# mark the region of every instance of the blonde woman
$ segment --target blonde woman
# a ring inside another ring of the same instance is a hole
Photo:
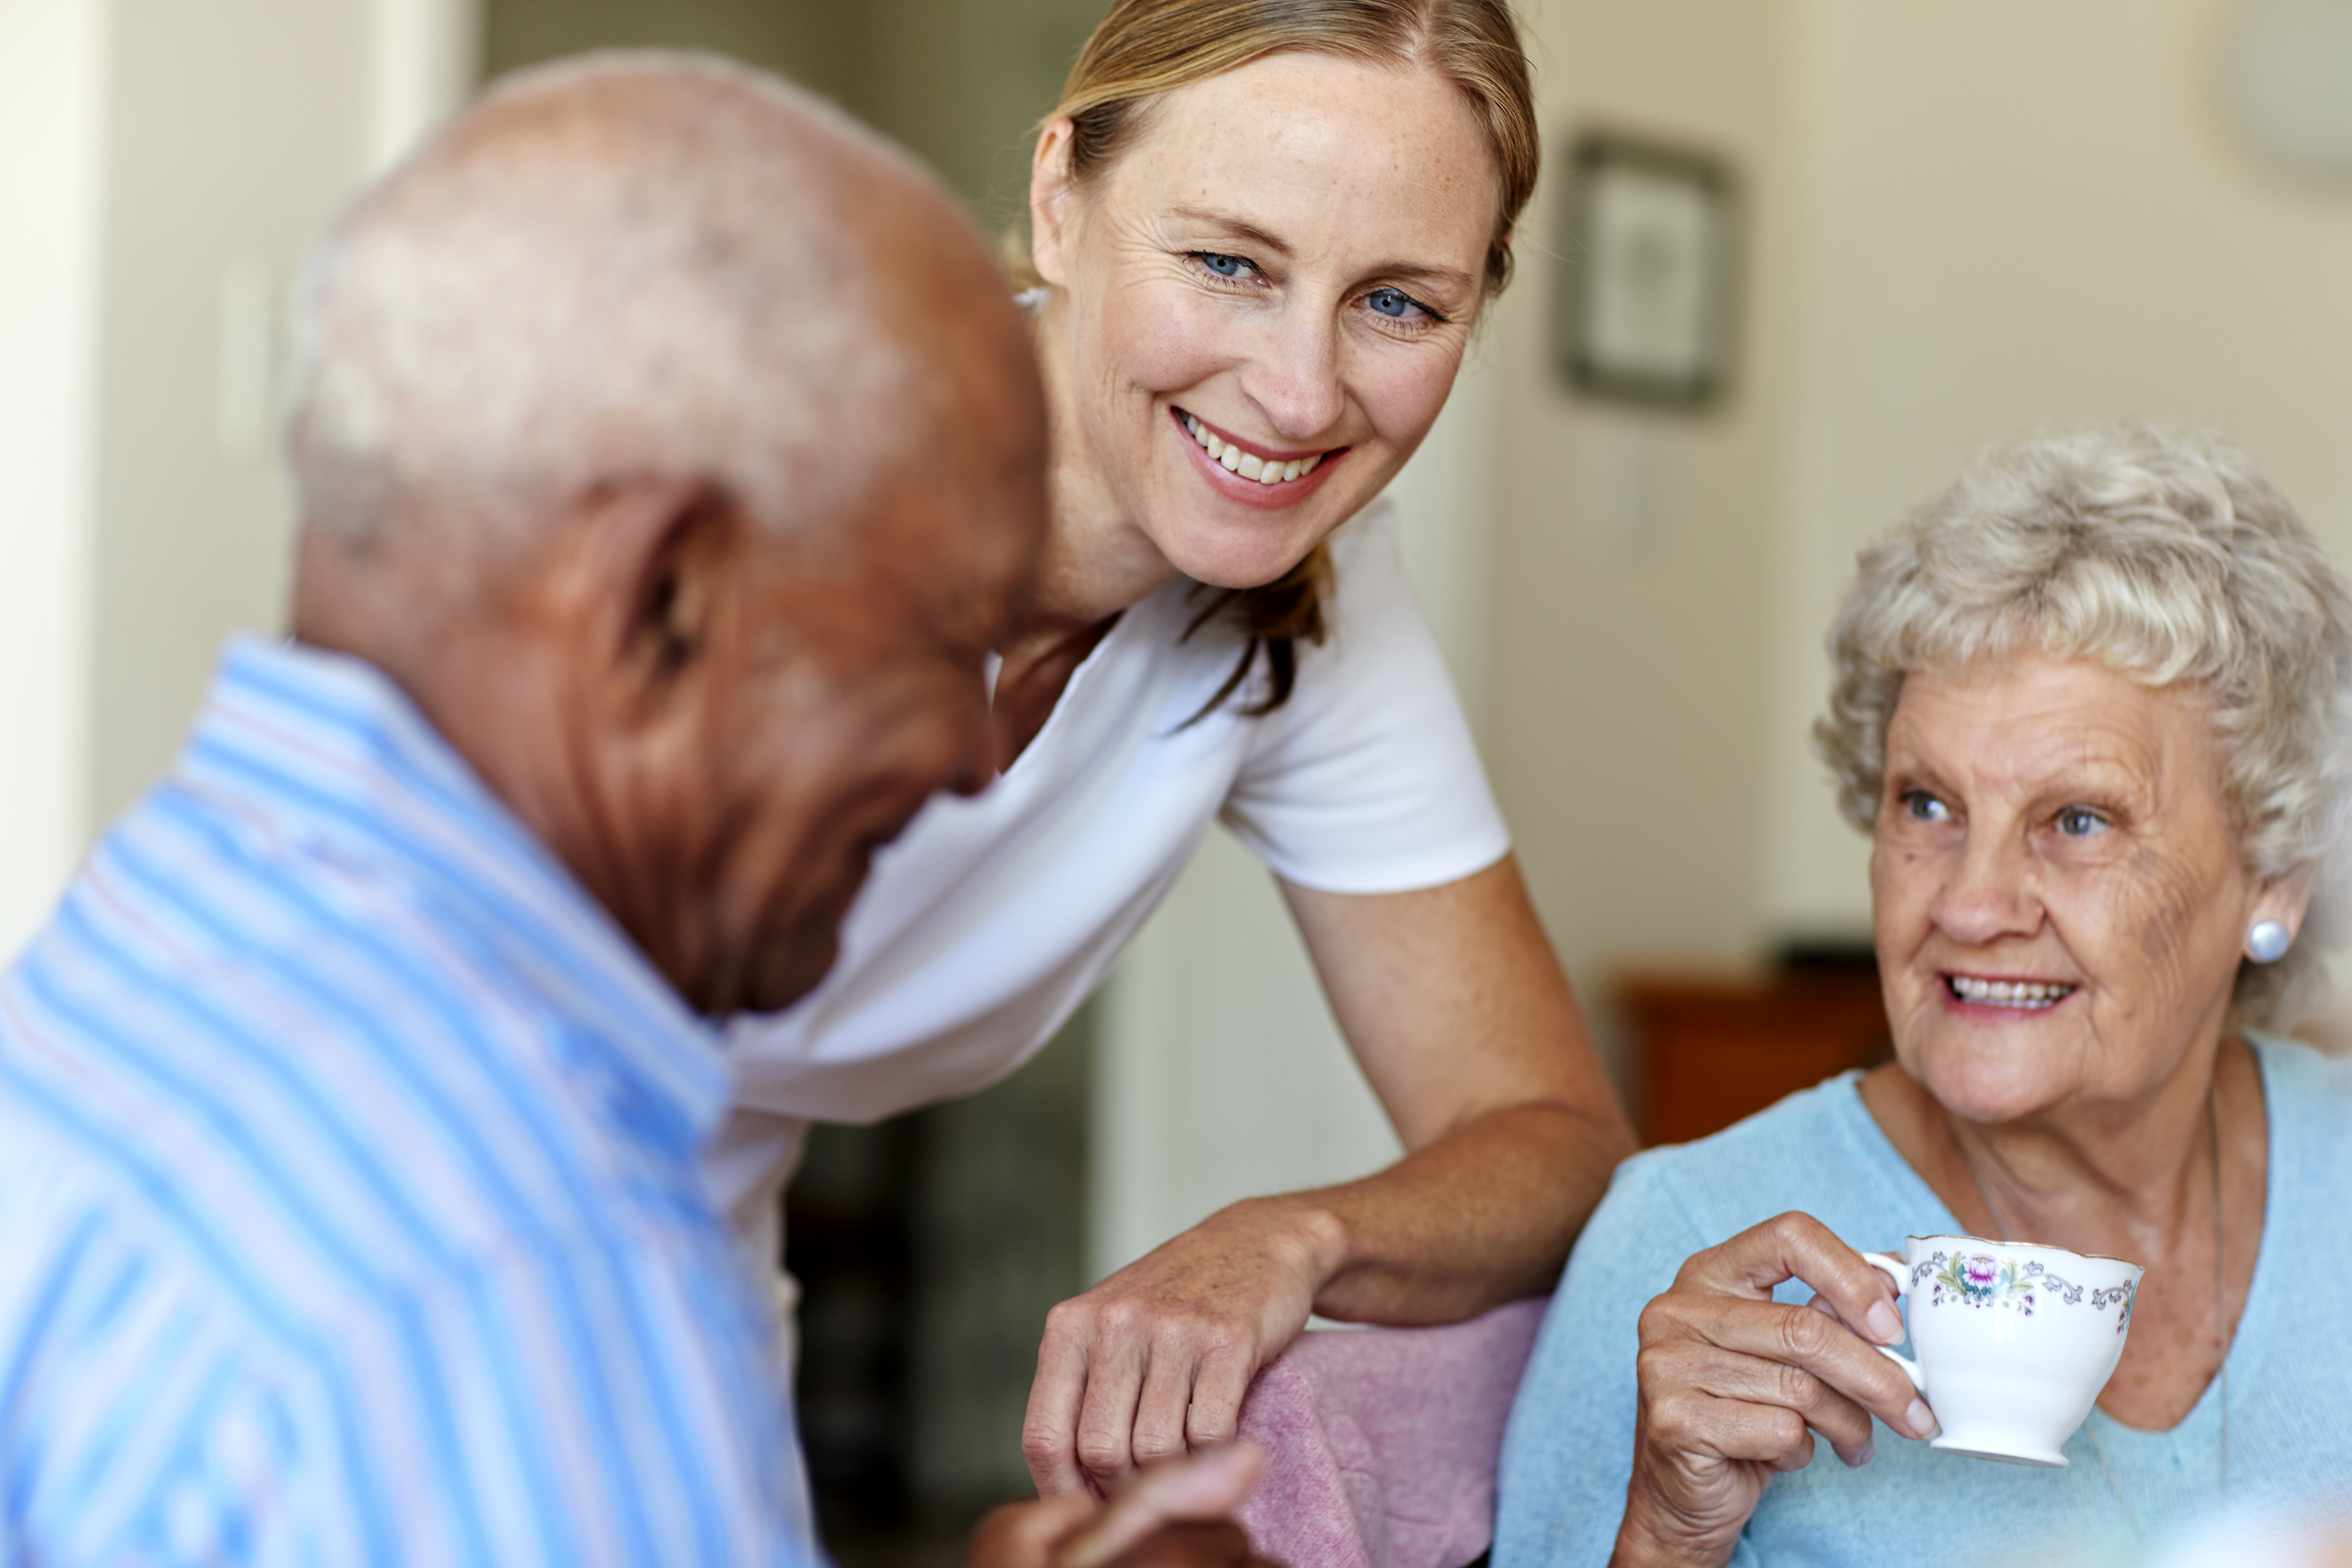
[[[828,981],[793,1012],[739,1032],[740,1112],[716,1166],[740,1215],[768,1208],[808,1119],[870,1120],[994,1081],[1032,1054],[1089,992],[1221,817],[1277,877],[1347,1039],[1407,1149],[1395,1165],[1348,1185],[1237,1204],[1055,1311],[1046,1326],[1024,1445],[1045,1493],[1102,1488],[1142,1460],[1229,1437],[1249,1378],[1318,1312],[1396,1324],[1452,1321],[1548,1287],[1631,1139],[1524,888],[1442,663],[1401,574],[1393,514],[1370,504],[1432,427],[1485,309],[1507,279],[1511,226],[1532,190],[1539,154],[1526,62],[1505,0],[1119,0],[1087,45],[1036,145],[1032,194],[1034,338],[1052,413],[1052,527],[1036,597],[1000,648],[994,700],[1000,779],[978,798],[936,801],[877,863]]]

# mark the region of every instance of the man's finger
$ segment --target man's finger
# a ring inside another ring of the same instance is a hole
[[[1212,1523],[1185,1523],[1162,1526],[1114,1561],[1109,1568],[1242,1568],[1253,1562],[1247,1536],[1238,1525],[1227,1521]]]
[[[1226,1519],[1245,1501],[1259,1475],[1264,1457],[1255,1444],[1245,1442],[1154,1465],[1139,1472],[1113,1500],[1098,1517],[1065,1545],[1057,1559],[1057,1568],[1100,1568],[1169,1523],[1212,1522]]]
[[[1040,1502],[1008,1504],[990,1511],[973,1530],[963,1560],[964,1568],[1048,1568],[1059,1543],[1100,1507],[1090,1498],[1082,1494],[1056,1498]]]

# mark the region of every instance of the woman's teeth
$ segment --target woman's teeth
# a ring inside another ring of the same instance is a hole
[[[1306,458],[1277,462],[1265,461],[1223,440],[1189,414],[1184,416],[1186,429],[1213,460],[1244,479],[1269,485],[1294,480],[1312,471],[1320,461],[1321,452]]]
[[[1969,1003],[2032,1010],[2050,1007],[2077,988],[2074,985],[2027,982],[2007,982],[1981,980],[1958,975],[1947,976],[1947,983],[1954,997]]]

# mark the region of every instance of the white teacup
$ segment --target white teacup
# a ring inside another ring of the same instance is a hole
[[[1865,1259],[1889,1275],[1905,1301],[1914,1361],[1878,1346],[1905,1371],[1931,1409],[1940,1428],[1932,1447],[1975,1457],[2026,1465],[2065,1467],[2063,1446],[2084,1420],[2121,1356],[2143,1268],[2129,1262],[2046,1247],[1949,1235],[1907,1237],[1905,1262],[1866,1252]]]

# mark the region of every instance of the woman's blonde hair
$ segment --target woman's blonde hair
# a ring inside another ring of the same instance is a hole
[[[1075,187],[1097,179],[1138,139],[1160,95],[1280,52],[1324,53],[1381,67],[1430,67],[1456,85],[1481,118],[1496,163],[1497,212],[1485,262],[1486,291],[1498,294],[1511,277],[1511,233],[1537,183],[1541,152],[1529,68],[1508,0],[1117,0],[1079,52],[1057,103],[1039,128],[1066,118],[1072,122],[1069,173]],[[1260,587],[1220,592],[1192,627],[1222,618],[1246,639],[1242,660],[1209,708],[1241,688],[1264,647],[1271,675],[1266,693],[1244,711],[1263,715],[1286,702],[1295,683],[1297,642],[1320,643],[1325,632],[1323,599],[1332,571],[1327,546],[1319,544],[1289,573]],[[1039,282],[1018,242],[1008,247],[1013,270],[1027,285]]]
[[[2189,682],[2205,697],[2224,759],[2222,782],[2248,870],[2263,879],[2305,869],[2315,873],[2312,906],[2293,952],[2274,965],[2242,964],[2232,999],[2233,1025],[2284,1028],[2307,1014],[2323,988],[2336,900],[2328,866],[2339,847],[2347,782],[2347,700],[2352,694],[2352,592],[2278,489],[2234,446],[2135,425],[2091,429],[1990,449],[1893,538],[1867,551],[1828,638],[1834,675],[1828,714],[1814,726],[1816,746],[1835,774],[1843,815],[1869,832],[1881,806],[1887,729],[1907,673],[1954,669],[2026,648],[2096,662],[2153,688]]]

